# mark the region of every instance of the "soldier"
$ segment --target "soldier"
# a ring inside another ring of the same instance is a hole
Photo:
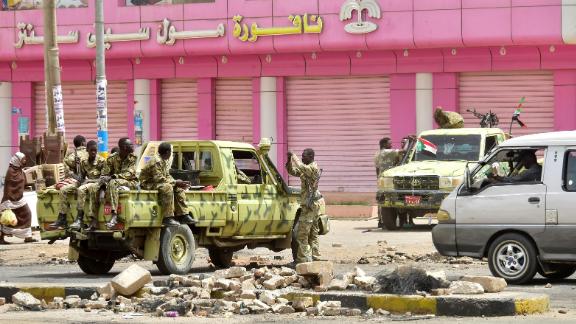
[[[399,150],[393,149],[389,139],[391,138],[385,137],[379,141],[380,149],[375,155],[374,160],[376,170],[376,174],[378,177],[380,173],[385,171],[395,166],[399,163],[401,155]]]
[[[106,160],[97,154],[97,141],[88,141],[87,146],[88,158],[81,160],[81,172],[83,173],[84,177],[82,185],[77,189],[77,207],[78,211],[76,221],[69,227],[74,230],[78,230],[82,227],[85,205],[88,204],[87,213],[88,217],[90,217],[91,223],[88,229],[90,231],[94,230],[98,227],[97,220],[97,215],[95,214],[97,205],[96,194],[99,187],[98,183]]]
[[[105,163],[99,183],[99,188],[107,186],[106,190],[110,199],[112,216],[110,221],[106,225],[109,230],[115,229],[119,222],[117,211],[118,205],[120,187],[126,187],[130,189],[137,189],[138,181],[136,174],[136,167],[137,157],[133,154],[134,148],[129,138],[124,137],[119,140],[118,145],[120,151],[109,156]]]
[[[86,139],[81,135],[76,135],[73,141],[75,147],[74,152],[69,153],[64,159],[65,179],[56,185],[57,189],[59,189],[60,199],[60,208],[58,217],[56,222],[49,224],[50,229],[62,229],[66,227],[67,223],[66,217],[69,210],[69,205],[68,198],[69,194],[75,193],[82,178],[80,167],[81,160],[87,157],[86,146]]]
[[[449,111],[442,111],[442,107],[438,106],[434,112],[434,118],[439,127],[444,129],[448,129],[463,128],[464,126],[464,120],[462,116],[458,113]]]
[[[319,230],[318,225],[320,208],[322,196],[318,190],[321,171],[314,159],[315,154],[313,149],[307,147],[302,154],[302,161],[295,155],[291,152],[288,152],[288,160],[286,164],[287,171],[290,175],[300,177],[301,183],[301,211],[298,220],[296,237],[297,243],[296,263],[300,263],[320,260],[318,234]]]
[[[146,190],[158,190],[158,199],[163,212],[163,220],[162,224],[166,226],[178,226],[181,224],[191,224],[195,222],[190,216],[186,204],[186,198],[185,193],[186,189],[190,187],[190,183],[186,181],[176,180],[168,173],[171,166],[170,160],[172,156],[172,147],[170,143],[164,142],[158,146],[158,154],[152,157],[141,170],[140,179],[142,188]]]

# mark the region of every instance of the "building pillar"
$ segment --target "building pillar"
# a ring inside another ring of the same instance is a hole
[[[285,78],[283,77],[277,77],[276,80],[276,135],[275,141],[277,150],[276,153],[277,156],[276,161],[278,170],[287,182],[288,174],[284,166],[287,161],[288,143],[287,116],[287,110]]]
[[[278,165],[278,129],[277,125],[278,121],[277,100],[278,100],[277,89],[277,77],[261,77],[259,80],[259,86],[260,90],[259,97],[260,108],[259,110],[260,138],[271,138],[272,145],[269,153],[269,157],[275,165]]]
[[[12,123],[12,86],[11,82],[4,81],[0,81],[0,156],[4,157],[0,161],[0,178],[1,176],[0,186],[2,186],[4,182],[4,176],[6,173],[9,163],[9,158],[12,153],[12,140],[14,135],[12,133],[12,125],[18,125]]]
[[[198,138],[204,140],[212,140],[216,138],[216,106],[215,83],[215,78],[202,78],[198,80]]]
[[[149,123],[149,140],[156,141],[161,139],[161,80],[157,79],[149,80],[149,116],[150,114]]]
[[[554,119],[555,123],[554,127],[556,131],[567,130],[575,130],[576,128],[576,102],[576,70],[556,70],[554,73],[554,100],[555,104]]]
[[[416,131],[418,134],[423,131],[433,129],[433,73],[416,73]]]
[[[416,74],[392,74],[390,78],[390,128],[391,137],[394,147],[399,147],[402,138],[409,135],[416,134]]]
[[[134,125],[137,115],[142,118],[142,133],[141,135],[143,143],[150,141],[152,118],[150,108],[151,97],[150,96],[151,91],[150,87],[151,81],[144,79],[135,79],[133,82],[133,114],[128,117],[132,118],[134,127],[131,134],[135,136],[138,131],[138,125]]]

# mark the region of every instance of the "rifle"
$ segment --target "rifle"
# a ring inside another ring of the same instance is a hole
[[[517,122],[521,128],[527,128],[526,124],[522,122],[519,118],[522,111],[522,106],[525,101],[525,97],[522,97],[516,109],[513,113],[510,124],[509,134],[512,135],[512,127],[514,122]]]
[[[484,114],[478,113],[475,108],[471,108],[473,109],[468,109],[465,111],[472,113],[476,118],[480,119],[480,124],[482,128],[491,128],[496,127],[499,123],[499,121],[497,115],[490,110],[488,113]]]

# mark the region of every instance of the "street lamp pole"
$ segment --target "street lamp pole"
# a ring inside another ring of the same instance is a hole
[[[55,0],[44,0],[44,24],[45,28],[44,45],[45,79],[47,111],[47,135],[53,136],[60,132],[65,133],[64,119],[63,100],[60,74],[59,51],[56,38],[57,38]]]
[[[107,115],[107,82],[105,72],[105,55],[104,32],[104,15],[103,11],[104,4],[104,0],[95,0],[95,25],[96,47],[96,94],[97,100],[96,104],[97,110],[97,122],[98,128],[97,132],[98,142],[98,154],[106,158],[108,154],[108,138]]]

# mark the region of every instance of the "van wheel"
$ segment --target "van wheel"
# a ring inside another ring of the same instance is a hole
[[[398,229],[399,227],[397,223],[398,217],[397,210],[393,208],[384,207],[380,207],[380,221],[379,223],[383,225],[382,229],[386,229],[390,231],[394,231]]]
[[[230,249],[212,247],[208,249],[209,255],[211,262],[215,267],[220,269],[225,268],[229,268],[232,264],[233,253],[234,251]]]
[[[550,264],[548,265],[549,269],[553,272],[545,273],[540,268],[538,271],[539,274],[544,277],[550,279],[564,279],[569,277],[576,272],[576,266],[574,265],[558,264]]]
[[[520,284],[525,283],[533,278],[536,273],[538,268],[536,250],[532,243],[524,236],[516,233],[508,233],[497,238],[490,246],[488,254],[489,267],[492,274],[497,277],[501,277],[511,284]]]
[[[192,266],[195,256],[195,240],[192,231],[188,225],[181,225],[176,227],[166,227],[162,229],[160,240],[160,248],[157,266],[161,273],[166,274],[185,274],[189,272]]]
[[[84,273],[94,275],[99,275],[106,274],[110,271],[114,264],[116,260],[99,260],[85,256],[79,254],[77,261],[79,266]]]

